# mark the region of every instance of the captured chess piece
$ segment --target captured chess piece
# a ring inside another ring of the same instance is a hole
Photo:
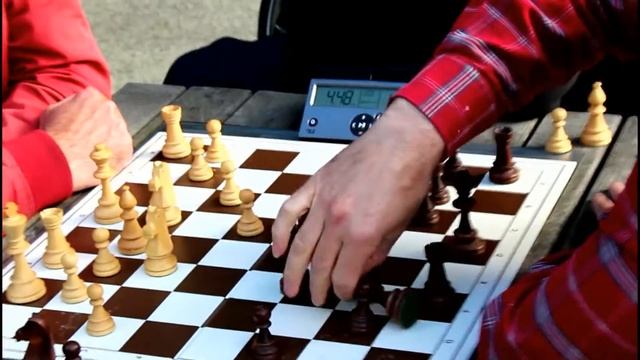
[[[161,108],[161,115],[166,127],[166,139],[162,151],[163,156],[169,159],[177,159],[186,157],[191,153],[189,144],[185,138],[180,123],[182,114],[181,111],[181,107],[177,105],[167,105]]]
[[[104,228],[98,228],[93,231],[92,236],[93,240],[98,251],[97,256],[94,260],[92,266],[93,274],[98,277],[109,277],[115,275],[122,269],[119,261],[108,249],[110,235],[108,230]]]
[[[198,137],[193,137],[190,143],[191,147],[192,159],[193,157],[191,167],[188,171],[188,176],[191,181],[199,182],[206,181],[210,179],[214,176],[213,170],[203,156],[204,152],[204,144],[202,139]]]
[[[234,177],[234,172],[236,171],[235,164],[231,160],[227,160],[222,162],[220,170],[221,171],[225,181],[225,183],[220,195],[220,204],[224,206],[236,206],[242,203],[239,196],[239,190],[238,186],[235,182]]]
[[[110,149],[107,148],[105,144],[97,144],[91,154],[91,159],[97,164],[97,169],[94,173],[94,177],[100,180],[102,188],[102,195],[98,202],[99,204],[94,213],[95,220],[98,224],[107,225],[116,223],[121,221],[120,215],[122,211],[119,205],[119,198],[111,189],[110,178],[115,174],[109,163],[112,154]]]
[[[458,151],[456,150],[445,162],[443,166],[443,173],[440,179],[446,183],[451,183],[452,181],[453,174],[463,169],[462,163],[458,156]]]
[[[602,82],[595,82],[592,87],[592,90],[588,98],[590,106],[588,110],[589,114],[589,118],[582,132],[580,139],[582,144],[586,146],[595,147],[606,146],[612,141],[612,133],[605,119],[604,114],[607,108],[603,105],[606,100],[606,96],[602,88]]]
[[[56,357],[54,347],[54,340],[47,323],[35,313],[33,313],[32,317],[28,319],[24,326],[23,326],[17,330],[13,338],[18,341],[29,341],[23,360],[54,360]]]
[[[206,127],[207,132],[211,139],[211,143],[207,151],[205,158],[207,162],[217,162],[221,163],[227,159],[227,152],[225,147],[222,142],[221,133],[222,125],[221,121],[216,119],[212,119],[207,122]]]
[[[82,360],[80,356],[81,351],[81,347],[79,343],[75,341],[71,340],[65,343],[62,348],[63,353],[65,357],[65,360]]]
[[[131,191],[129,185],[124,185],[120,198],[120,206],[123,210],[121,214],[121,217],[124,222],[122,231],[117,245],[121,254],[128,255],[135,255],[143,253],[145,251],[146,241],[142,233],[142,229],[138,221],[138,213],[135,208],[137,204],[137,200]]]
[[[177,202],[173,185],[169,172],[168,163],[157,161],[153,163],[152,177],[149,183],[149,189],[152,193],[149,204],[155,206],[164,212],[165,220],[168,226],[172,226],[178,224],[182,219],[182,213],[176,204]],[[148,220],[148,213],[147,215],[147,222]]]
[[[115,323],[109,312],[104,308],[103,289],[101,285],[96,282],[88,287],[87,292],[90,299],[90,303],[93,307],[92,313],[89,315],[87,325],[87,333],[92,336],[103,336],[109,334],[115,330]]]
[[[29,248],[30,244],[25,238],[24,231],[26,225],[27,219],[25,215],[20,213],[17,204],[13,202],[7,202],[3,210],[3,228],[7,224],[5,230],[6,237],[8,242],[14,239],[16,246],[21,248],[25,251]]]
[[[441,307],[446,305],[451,298],[455,295],[455,291],[448,280],[446,276],[444,265],[448,248],[445,243],[436,242],[425,245],[425,254],[430,267],[429,268],[428,278],[425,283],[423,291],[426,300],[430,306],[436,306]]]
[[[397,288],[390,291],[385,291],[378,275],[378,269],[374,269],[361,278],[358,287],[362,284],[369,284],[368,297],[371,303],[376,303],[382,305],[385,309],[389,317],[404,327],[407,328],[411,326],[417,321],[420,308],[420,298],[416,290],[408,287],[401,289]]]
[[[271,315],[271,310],[263,304],[256,306],[256,310],[252,318],[253,321],[259,332],[254,336],[250,346],[251,352],[253,356],[256,360],[274,360],[279,358],[280,352],[276,340],[270,332],[269,329],[271,325],[270,319]]]
[[[144,226],[143,231],[144,236],[147,240],[146,253],[147,256],[143,264],[145,273],[151,276],[157,277],[169,275],[177,270],[177,258],[173,253],[173,245],[164,216],[163,212],[154,206],[149,206],[147,210],[149,215],[147,224]]]
[[[243,189],[240,193],[239,197],[242,203],[241,205],[242,213],[237,225],[237,232],[239,236],[250,237],[260,235],[264,230],[264,226],[261,220],[254,213],[252,209],[254,203],[255,197],[254,193],[249,189]]]
[[[10,284],[6,290],[5,295],[8,301],[15,304],[23,304],[35,301],[43,297],[46,293],[46,289],[44,281],[36,276],[35,271],[29,266],[24,253],[29,245],[24,238],[24,231],[27,219],[26,216],[17,213],[17,208],[8,204],[5,208],[5,216],[3,220],[3,229],[7,238],[7,246],[6,250],[8,255],[13,256],[15,267],[10,279]],[[7,211],[11,212],[8,215]]]
[[[431,181],[431,199],[435,205],[443,205],[447,203],[450,199],[448,191],[442,179],[443,171],[443,166],[440,164],[438,164],[433,174]]]
[[[470,212],[475,203],[475,199],[471,196],[471,192],[473,185],[473,180],[471,175],[468,170],[463,170],[456,173],[453,182],[458,194],[458,198],[453,201],[453,206],[460,211],[460,222],[458,228],[454,230],[455,245],[454,246],[456,250],[472,255],[484,253],[486,246],[485,242],[478,237],[476,230],[472,228],[469,217]]]
[[[512,159],[511,149],[510,145],[513,134],[511,127],[499,127],[494,130],[494,134],[496,143],[496,158],[491,169],[489,170],[490,180],[496,184],[510,184],[516,182],[519,177],[519,171]]]
[[[87,299],[87,287],[83,280],[78,275],[77,263],[78,257],[74,250],[66,253],[62,257],[62,263],[64,267],[64,271],[67,275],[66,281],[62,284],[61,297],[64,302],[69,304],[73,304],[81,302]]]
[[[564,108],[558,107],[551,112],[551,116],[553,123],[553,131],[545,145],[545,151],[555,154],[561,154],[569,152],[572,148],[572,144],[564,128],[566,124],[567,112]]]
[[[73,251],[65,237],[62,231],[61,226],[63,215],[63,210],[60,208],[49,208],[41,211],[40,216],[43,224],[47,232],[48,240],[43,259],[44,266],[50,269],[59,269],[63,267],[61,259],[64,253],[68,251]]]

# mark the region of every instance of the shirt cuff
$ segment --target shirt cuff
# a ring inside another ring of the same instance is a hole
[[[400,89],[394,96],[404,98],[425,114],[431,121],[445,142],[449,156],[461,146],[489,127],[497,117],[496,97],[490,85],[477,69],[454,56],[448,55],[443,55],[435,58],[411,81]]]
[[[4,143],[3,147],[10,152],[25,178],[31,190],[36,211],[65,199],[72,194],[72,181],[71,172],[63,152],[51,137],[44,130],[34,130],[22,136]]]

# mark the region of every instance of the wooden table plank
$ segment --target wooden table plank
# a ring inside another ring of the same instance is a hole
[[[567,225],[572,224],[575,220],[576,212],[588,192],[593,179],[597,174],[599,168],[607,153],[607,147],[593,148],[579,144],[579,137],[588,119],[588,113],[568,112],[567,123],[565,130],[573,142],[573,149],[569,153],[558,155],[546,153],[552,158],[577,161],[576,168],[557,204],[551,213],[543,228],[521,268],[521,272],[556,248],[565,241]],[[538,126],[531,138],[525,145],[528,148],[544,151],[544,146],[552,130],[552,122],[548,114]],[[621,116],[617,115],[607,114],[606,118],[610,128],[615,134],[621,122]]]
[[[226,123],[233,125],[237,125],[276,129],[280,129],[297,130],[301,121],[303,112],[306,95],[268,91],[259,91],[252,96]]]

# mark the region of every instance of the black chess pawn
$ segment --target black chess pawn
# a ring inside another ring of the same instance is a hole
[[[431,181],[431,199],[435,205],[442,205],[446,204],[449,200],[449,193],[442,179],[443,173],[443,166],[440,164],[438,164],[433,174]]]
[[[270,332],[269,328],[271,325],[270,319],[271,311],[266,305],[260,303],[257,307],[252,319],[259,332],[254,337],[251,343],[251,351],[254,358],[258,360],[273,360],[279,358],[279,351],[276,340]]]
[[[472,177],[468,170],[462,170],[455,173],[453,183],[458,193],[458,197],[453,202],[453,206],[460,210],[460,222],[458,228],[454,230],[455,246],[456,250],[472,255],[482,254],[486,247],[486,243],[477,236],[477,231],[471,226],[469,214],[475,203],[475,199],[471,196],[471,192],[474,182]]]
[[[494,135],[496,143],[496,158],[491,169],[489,170],[490,179],[493,183],[500,184],[508,184],[513,183],[519,179],[519,171],[512,159],[511,146],[510,146],[513,134],[511,127],[499,127],[494,130]]]
[[[427,260],[429,263],[429,271],[427,280],[425,283],[423,291],[427,302],[429,306],[434,306],[441,307],[447,304],[450,299],[455,295],[455,291],[448,281],[444,267],[444,263],[446,258],[446,254],[448,249],[446,243],[437,242],[436,242],[425,245],[425,253]]]
[[[463,169],[462,163],[458,156],[458,151],[456,150],[446,161],[443,166],[443,173],[441,178],[443,182],[448,184],[452,183],[452,178],[455,173]]]
[[[438,223],[440,218],[439,215],[439,211],[435,209],[435,206],[431,196],[426,196],[423,203],[425,218],[427,223],[431,225],[437,224]]]
[[[360,282],[356,288],[354,295],[354,297],[358,303],[351,312],[350,330],[354,333],[368,333],[372,327],[373,313],[370,307],[371,286],[370,282],[365,280]]]
[[[64,344],[62,349],[65,356],[65,360],[82,360],[80,356],[81,348],[78,342],[71,340],[72,341],[68,341]]]

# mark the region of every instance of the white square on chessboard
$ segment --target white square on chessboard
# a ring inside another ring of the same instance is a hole
[[[363,359],[369,350],[368,346],[319,340],[313,340],[308,343],[303,352],[299,355],[298,360],[324,360],[328,359],[335,360],[342,360]]]
[[[145,320],[124,317],[112,316],[115,323],[115,330],[111,333],[100,337],[92,336],[87,333],[87,321],[82,325],[75,334],[70,337],[70,340],[75,340],[84,348],[94,348],[117,351],[124,345],[143,324]]]
[[[153,161],[149,161],[136,170],[127,172],[127,175],[124,182],[143,184],[148,184],[151,178],[153,170]],[[167,163],[169,169],[170,177],[174,183],[190,169],[191,165],[187,164]]]
[[[214,296],[197,294],[182,292],[172,292],[155,310],[148,319],[152,321],[196,326],[200,327],[220,304],[224,298],[219,296]]]
[[[173,235],[214,239],[221,239],[235,224],[239,219],[241,215],[220,213],[198,212],[193,212],[173,233]]]
[[[527,164],[527,167],[521,168],[516,165],[520,170],[520,174],[518,180],[511,184],[505,184],[503,185],[494,183],[490,180],[488,171],[485,175],[477,188],[478,189],[488,190],[500,192],[521,193],[525,194],[531,192],[535,184],[536,184],[542,173],[541,169],[533,168],[529,167],[532,165]]]
[[[192,271],[195,266],[194,264],[182,263],[178,263],[176,271],[166,276],[156,277],[148,275],[144,270],[144,266],[140,266],[124,283],[123,286],[155,290],[168,291],[173,291],[184,279]]]
[[[255,152],[256,148],[253,144],[249,144],[235,141],[224,141],[229,157],[234,163],[235,167],[239,167]],[[216,166],[220,167],[220,162],[211,162]]]
[[[241,241],[227,240],[224,239],[217,242],[207,254],[203,257],[199,263],[201,265],[243,269],[250,269],[253,265],[269,246],[268,244]]]
[[[279,303],[272,311],[270,320],[272,324],[270,330],[273,334],[290,337],[312,339],[322,327],[331,314],[333,310],[322,308]]]
[[[404,328],[395,321],[390,321],[383,327],[371,346],[382,348],[432,354],[448,329],[450,324],[449,323],[419,320],[409,328]]]
[[[280,290],[280,279],[283,274],[260,271],[248,271],[233,288],[227,296],[229,298],[233,298],[276,303],[280,301],[283,296]]]
[[[277,171],[240,168],[234,172],[234,180],[240,189],[249,189],[256,193],[263,193],[273,184],[276,179],[280,176],[281,172]],[[225,184],[224,180],[218,187],[217,189],[222,190]]]
[[[289,195],[266,193],[264,193],[256,200],[252,209],[258,217],[266,218],[275,219],[282,205],[290,196]]]
[[[342,299],[338,304],[335,309],[337,310],[350,311],[354,309],[357,305],[357,301],[351,300],[346,301]],[[370,308],[374,314],[379,315],[386,316],[387,314],[385,308],[381,304],[375,303],[370,304]],[[386,288],[389,285],[383,285],[388,292]]]
[[[425,245],[435,242],[439,242],[444,238],[444,234],[439,234],[410,231],[404,231],[390,250],[389,256],[403,258],[408,258],[422,260],[426,260],[425,250],[424,249]]]
[[[217,360],[230,360],[235,359],[242,349],[252,337],[254,333],[227,329],[203,327],[197,330],[194,335],[183,349],[178,354],[177,358],[182,359],[208,359],[215,358]],[[211,354],[216,354],[213,358]]]
[[[66,280],[68,276],[64,271],[63,268],[55,269],[50,269],[45,266],[42,257],[37,263],[32,266],[32,269],[36,272],[37,276],[41,278],[62,280]],[[76,253],[77,257],[77,266],[76,264],[78,274],[84,270],[94,259],[97,255],[93,254],[83,253]],[[94,241],[91,239],[87,239],[87,241]]]
[[[36,307],[13,304],[2,304],[2,329],[3,343],[5,338],[10,338],[14,336],[16,331],[24,325],[28,319],[32,317],[34,313],[38,313],[41,309]]]
[[[284,170],[285,173],[289,173],[309,175],[313,175],[323,166],[339,153],[340,149],[333,147],[316,151],[309,149],[305,150],[299,153]]]
[[[117,230],[122,231],[124,222],[120,221],[114,224],[105,225],[99,224],[95,221],[95,217],[93,212],[89,213],[79,225],[79,226],[93,228],[105,228],[109,230]],[[146,207],[140,206],[136,206],[135,209],[139,216],[146,211]],[[90,237],[86,241],[94,241]]]
[[[44,307],[44,309],[62,311],[70,312],[75,313],[80,313],[89,314],[93,311],[93,307],[90,303],[90,299],[88,298],[83,301],[78,303],[72,304],[65,303],[62,299],[60,290]],[[100,283],[103,289],[103,299],[106,304],[109,299],[120,287],[115,285],[105,284]],[[92,283],[86,282],[87,289]]]
[[[471,212],[469,216],[471,225],[477,232],[477,234],[480,238],[494,240],[500,240],[504,237],[515,216],[489,213]],[[461,216],[459,214],[455,219],[446,234],[449,235],[453,235],[459,224]]]
[[[213,194],[215,190],[213,189],[197,187],[174,186],[174,190],[176,198],[177,205],[181,210],[186,211],[196,211],[202,204],[206,200]]]
[[[481,274],[485,267],[478,265],[454,263],[446,262],[444,265],[446,276],[450,283],[457,293],[465,294],[469,294],[475,285],[477,280]],[[430,267],[430,264],[427,263],[420,272],[410,287],[417,288],[423,288],[425,283],[427,280]]]

